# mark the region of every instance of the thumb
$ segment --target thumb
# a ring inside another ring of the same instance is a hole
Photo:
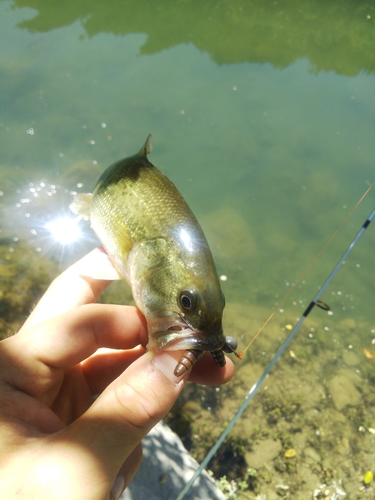
[[[123,463],[154,425],[164,417],[174,403],[181,391],[187,379],[187,374],[182,378],[177,378],[173,372],[178,360],[181,355],[181,351],[165,351],[158,354],[147,352],[128,367],[123,374],[110,384],[87,411],[78,419],[67,427],[63,433],[65,439],[67,438],[79,446],[85,448],[92,458],[97,457],[100,461],[101,474],[105,466],[109,477],[113,481]]]
[[[142,445],[138,444],[122,465],[118,473],[110,492],[110,500],[117,500],[132,480],[141,464],[142,456]]]

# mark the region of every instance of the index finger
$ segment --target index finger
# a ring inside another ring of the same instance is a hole
[[[130,349],[138,345],[145,345],[147,341],[147,329],[145,321],[139,310],[132,306],[125,306],[102,304],[88,304],[72,310],[67,313],[46,321],[33,328],[26,329],[0,343],[0,375],[8,384],[41,400],[50,394],[51,388],[55,396],[56,382],[61,383],[62,372],[86,359],[102,347],[113,349]]]
[[[111,265],[108,256],[102,248],[97,248],[88,254],[67,269],[52,282],[50,286],[24,324],[21,330],[32,327],[49,319],[65,312],[75,307],[82,305],[96,302],[98,297],[110,284],[111,280],[96,279],[91,276],[99,269],[105,267],[110,269]]]

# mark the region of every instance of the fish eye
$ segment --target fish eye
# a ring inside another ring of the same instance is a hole
[[[180,292],[179,297],[179,302],[182,308],[186,311],[192,312],[196,309],[198,301],[196,292],[193,290],[184,290]]]

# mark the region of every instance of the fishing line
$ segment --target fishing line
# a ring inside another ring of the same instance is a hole
[[[315,305],[319,305],[324,302],[320,301],[320,298],[347,258],[375,216],[375,208],[363,224],[360,230],[339,261],[328,277],[324,284],[305,310],[303,314],[287,338],[277,351],[275,355],[260,377],[247,394],[243,402],[222,433],[214,445],[208,453],[190,480],[185,486],[178,496],[176,500],[182,500],[190,489],[195,481],[202,472],[231,431],[235,424],[249,404],[276,363],[293,339],[302,324]],[[375,183],[375,180],[370,187],[355,206],[355,209]],[[343,224],[341,224],[334,234],[336,234]],[[353,209],[345,220],[346,221],[353,211]],[[332,236],[328,241],[329,243],[332,239]],[[326,244],[322,250],[328,245]]]

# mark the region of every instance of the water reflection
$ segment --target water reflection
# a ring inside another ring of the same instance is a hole
[[[31,32],[44,32],[70,25],[77,21],[81,23],[88,37],[92,37],[100,33],[112,33],[116,35],[126,35],[132,33],[147,33],[147,39],[140,51],[144,54],[153,54],[177,45],[193,43],[198,49],[209,54],[211,58],[219,64],[228,64],[248,62],[271,63],[276,67],[283,68],[302,58],[309,58],[313,72],[330,71],[345,75],[355,75],[362,71],[374,74],[375,64],[373,53],[375,40],[374,34],[375,7],[373,1],[357,2],[347,1],[315,2],[304,0],[293,2],[283,0],[270,2],[251,0],[232,1],[228,0],[215,3],[214,9],[211,0],[203,0],[199,2],[169,0],[161,2],[146,0],[140,4],[138,0],[115,0],[110,2],[77,0],[46,2],[42,0],[14,0],[14,7],[28,7],[39,11],[34,18],[20,22],[18,26]]]

